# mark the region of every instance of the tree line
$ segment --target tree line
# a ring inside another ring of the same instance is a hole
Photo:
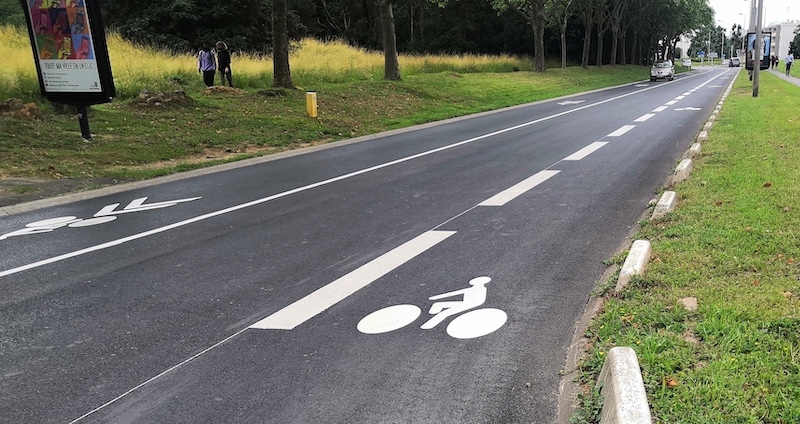
[[[742,27],[733,26],[730,37],[725,37],[723,28],[716,26],[713,13],[706,0],[228,0],[224,2],[193,0],[99,0],[106,26],[130,41],[176,51],[196,51],[201,45],[223,40],[234,50],[274,55],[277,73],[286,74],[282,86],[290,83],[288,58],[291,42],[306,37],[343,40],[352,45],[385,52],[386,79],[400,79],[397,52],[416,54],[459,53],[524,55],[532,57],[534,71],[544,72],[546,59],[560,59],[561,67],[579,63],[582,67],[608,65],[648,64],[655,60],[673,57],[682,36],[692,39],[689,53],[714,49],[717,43],[728,46],[741,44]],[[20,0],[0,0],[0,22],[17,24],[22,22]]]

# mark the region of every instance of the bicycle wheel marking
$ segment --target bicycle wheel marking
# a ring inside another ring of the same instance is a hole
[[[380,309],[362,318],[356,328],[361,332],[367,334],[378,334],[393,331],[403,327],[415,321],[421,315],[421,309],[415,305],[401,304]]]
[[[459,339],[467,339],[480,337],[492,333],[504,325],[507,320],[507,315],[503,310],[492,308],[484,308],[465,313],[452,320],[446,329],[447,333],[452,337]]]

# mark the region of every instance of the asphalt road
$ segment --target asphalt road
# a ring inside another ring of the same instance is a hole
[[[735,75],[735,70],[713,69],[679,75],[674,82],[641,83],[459,119],[258,164],[6,216],[0,222],[0,422],[29,423],[92,422],[131,423],[546,423],[555,421],[560,374],[575,326],[608,260],[618,250]]]

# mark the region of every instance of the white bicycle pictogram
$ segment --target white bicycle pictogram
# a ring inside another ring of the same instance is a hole
[[[461,295],[462,299],[458,301],[434,302],[428,312],[434,316],[427,320],[420,328],[425,330],[432,329],[449,317],[471,310],[455,318],[448,324],[446,331],[450,336],[460,339],[476,338],[492,333],[504,325],[507,320],[507,315],[503,310],[492,308],[473,309],[485,303],[487,296],[487,289],[485,285],[491,281],[491,277],[484,276],[471,279],[467,288],[429,297],[429,300],[437,300]],[[401,304],[383,308],[371,313],[360,320],[356,328],[361,332],[367,334],[378,334],[393,331],[409,325],[418,319],[422,311],[417,305]]]

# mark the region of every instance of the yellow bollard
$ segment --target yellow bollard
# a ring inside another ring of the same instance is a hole
[[[308,116],[312,118],[317,118],[317,97],[316,92],[306,92],[307,112]]]

